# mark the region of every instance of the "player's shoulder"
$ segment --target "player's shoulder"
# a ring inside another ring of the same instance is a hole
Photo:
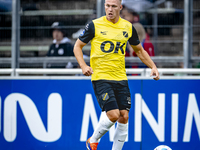
[[[94,30],[94,25],[93,20],[91,21],[90,22],[86,24],[85,28],[82,34],[84,34],[85,31],[90,31]]]
[[[102,23],[104,20],[104,16],[102,17],[91,20],[85,27],[85,31],[86,30],[93,28],[92,29],[94,28],[94,24],[102,24]]]
[[[94,20],[91,21],[94,23],[102,23],[104,20],[105,16],[102,16],[102,17],[94,19]]]

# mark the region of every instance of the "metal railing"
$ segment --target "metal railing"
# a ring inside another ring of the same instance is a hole
[[[72,75],[82,75],[82,70],[80,69],[41,69],[35,68],[31,69],[29,68],[25,68],[21,69],[17,68],[18,69],[0,69],[0,74],[2,75],[14,77],[25,76],[44,76],[48,75],[52,76],[65,75],[65,76]],[[164,68],[158,68],[159,73],[161,77],[178,76],[196,78],[194,77],[200,78],[200,69],[195,69],[187,68],[189,69],[181,68],[176,68],[170,69],[172,68],[168,68],[162,69]],[[147,68],[142,69],[140,68],[134,69],[130,68],[126,68],[126,74],[127,72],[128,76],[132,76],[130,74],[134,74],[135,75],[131,77],[133,78],[136,77],[150,77],[151,71],[151,69]]]
[[[19,58],[19,62],[22,63],[65,63],[70,61],[71,62],[77,62],[76,58],[72,56],[66,57],[68,56],[62,57],[23,57]],[[152,56],[151,59],[156,63],[174,63],[183,62],[184,57],[182,56]],[[137,63],[142,61],[137,57],[125,57],[125,61],[128,63]],[[1,64],[8,63],[12,62],[11,61],[11,58],[1,58],[0,61]],[[199,62],[200,61],[200,57],[192,57],[192,61],[197,62]],[[88,57],[83,59],[87,62],[91,61],[90,60],[90,58]]]
[[[7,74],[11,76],[14,76],[15,72],[15,69],[0,69],[0,74],[2,75],[6,75]]]
[[[69,62],[74,63],[75,66],[79,66],[78,65],[76,58],[72,56],[68,57],[20,57],[18,61],[19,61],[19,68],[28,68],[31,66],[33,67],[31,68],[48,68],[48,64],[55,64],[59,66],[59,64],[66,64]],[[168,64],[169,66],[173,64],[173,66],[177,66],[177,68],[179,67],[180,63],[183,63],[184,61],[184,57],[182,56],[155,56],[150,58],[157,64],[159,64],[158,67],[163,64]],[[125,57],[125,61],[127,66],[145,66],[138,57]],[[11,65],[12,58],[1,58],[0,60],[0,64]],[[191,60],[193,63],[197,63],[200,61],[200,57],[192,57]],[[84,59],[87,64],[91,63],[90,62],[90,58],[88,57],[87,57],[85,58]],[[29,67],[25,67],[28,66],[30,66]],[[39,67],[36,67],[37,66]]]
[[[32,45],[28,45],[30,46],[20,46],[20,51],[28,51],[26,52],[31,51],[37,51],[35,52],[40,51],[46,51],[46,53],[49,49],[49,45],[47,45],[41,46],[43,45],[38,46]],[[11,51],[11,46],[0,46],[0,51]],[[87,45],[83,47],[83,51],[90,51],[91,46]]]
[[[37,10],[29,11],[31,10],[27,11],[21,11],[18,13],[22,16],[38,16],[43,15],[41,16],[46,16],[51,15],[49,16],[56,15],[90,15],[94,13],[94,10],[90,9],[73,9],[71,10]],[[1,13],[0,11],[0,16],[1,14],[6,15],[12,15],[12,12],[5,12]]]

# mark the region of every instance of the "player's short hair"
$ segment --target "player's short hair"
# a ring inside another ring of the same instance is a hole
[[[122,0],[119,0],[120,4],[122,4]]]
[[[122,3],[122,0],[119,0],[120,4]]]

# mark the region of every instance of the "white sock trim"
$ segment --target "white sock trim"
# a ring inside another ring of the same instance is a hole
[[[94,131],[93,135],[91,136],[90,141],[91,143],[95,143],[99,142],[100,138],[112,127],[115,123],[111,121],[110,120],[107,116],[108,115],[104,115],[104,117],[103,115],[101,119],[100,119],[98,124]]]
[[[125,124],[117,122],[117,127],[115,131],[115,134],[113,139],[113,143],[112,150],[122,150],[122,148],[126,139],[126,138],[128,134],[128,123]]]
[[[128,129],[128,123],[125,124],[117,122],[117,126],[120,130],[127,131]]]

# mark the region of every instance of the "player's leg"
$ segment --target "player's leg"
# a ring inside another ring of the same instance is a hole
[[[118,109],[114,109],[116,110],[111,110],[107,112],[103,119],[100,120],[97,126],[94,131],[92,137],[91,135],[90,142],[93,143],[98,143],[101,138],[112,126],[117,121],[119,117],[119,113],[120,114]]]
[[[102,120],[101,118],[98,124],[94,131],[92,136],[87,140],[86,145],[87,149],[90,150],[96,150],[97,148],[97,144],[98,146],[99,141],[102,137],[115,123],[119,118],[120,114],[119,109],[115,109],[109,110],[108,109],[112,108],[108,106],[113,105],[117,105],[117,102],[113,103],[115,102],[110,102],[110,105],[109,103],[105,105],[105,108],[106,114],[103,118]],[[112,107],[113,109],[113,106]]]
[[[114,92],[111,84],[106,82],[107,81],[95,81],[94,83],[93,81],[93,86],[98,102],[100,106],[103,111],[106,111],[106,114],[104,118],[100,120],[91,137],[86,143],[86,147],[90,147],[90,145],[97,147],[97,145],[100,139],[111,127],[119,118],[120,116],[120,114],[117,102],[115,98]],[[92,150],[97,148],[88,148],[89,150],[92,149]]]
[[[114,92],[116,92],[116,96],[120,112],[120,116],[117,122],[117,126],[115,132],[113,141],[113,145],[112,150],[121,150],[123,146],[125,141],[128,134],[128,127],[129,111],[131,107],[131,103],[130,92],[127,81],[123,81],[119,82],[117,90]]]
[[[86,142],[86,146],[88,150],[97,150],[97,146],[99,142],[99,141],[106,132],[113,126],[115,122],[112,122],[107,116],[106,114],[101,120],[100,118],[100,120],[92,135]],[[117,109],[115,110],[111,110],[110,109],[109,114],[112,112],[117,110]],[[114,112],[114,113],[119,114],[119,109],[118,112]],[[112,116],[112,119],[114,119],[114,116]],[[115,121],[117,119],[116,117]]]
[[[112,150],[121,150],[123,146],[125,141],[128,134],[128,115],[130,113],[126,110],[120,110],[120,116],[117,122],[117,126],[115,132],[113,142]]]

